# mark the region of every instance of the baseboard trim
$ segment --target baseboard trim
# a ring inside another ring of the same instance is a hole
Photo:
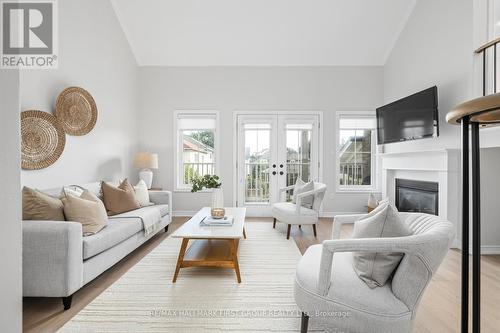
[[[481,246],[481,254],[484,255],[499,255],[500,253],[500,246],[492,246],[484,245],[486,246]],[[469,252],[471,255],[472,251],[472,247],[469,248]]]
[[[500,255],[500,245],[482,245],[481,248],[481,254],[484,255]],[[460,250],[462,249],[461,240],[457,239],[456,238],[452,245],[453,248],[456,248]],[[469,246],[469,254],[472,254],[472,246]]]

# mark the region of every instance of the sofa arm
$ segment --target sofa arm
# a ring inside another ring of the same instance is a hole
[[[162,204],[167,204],[168,206],[169,212],[169,216],[172,217],[172,192],[170,191],[164,191],[150,190],[149,193],[150,201],[155,204],[157,205]]]
[[[83,283],[82,227],[80,223],[61,221],[22,221],[23,245],[23,296],[62,297],[69,296],[82,287]]]

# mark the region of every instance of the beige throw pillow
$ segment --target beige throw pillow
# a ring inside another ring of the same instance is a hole
[[[134,186],[135,194],[135,196],[137,200],[142,207],[154,205],[150,202],[149,194],[149,191],[146,184],[144,180],[140,180],[136,186]]]
[[[61,221],[65,220],[63,209],[63,204],[59,198],[55,198],[40,191],[26,187],[23,187],[22,194],[22,206],[23,220],[40,220]]]
[[[408,226],[399,217],[399,213],[396,208],[388,203],[384,203],[371,213],[362,219],[355,222],[353,234],[352,238],[373,238],[396,237],[403,237],[411,235],[412,233]],[[353,267],[360,278],[371,288],[379,287],[384,285],[390,277],[402,258],[403,253],[373,253],[357,252],[353,254]]]
[[[307,183],[305,183],[302,179],[298,178],[295,185],[293,192],[292,203],[296,203],[298,194],[314,190],[314,185],[313,181],[311,181]],[[310,196],[303,197],[301,200],[301,206],[307,208],[311,209],[313,206],[314,199],[314,195],[310,195]]]
[[[82,224],[83,234],[85,236],[91,235],[97,233],[105,227],[108,221],[106,209],[102,201],[93,193],[85,189],[79,198],[71,193],[66,193],[66,197],[62,199],[64,206],[64,213],[68,221],[78,222]]]
[[[105,182],[102,182],[102,191],[104,204],[108,212],[108,215],[114,215],[126,212],[137,209],[141,207],[135,196],[135,190],[126,178],[117,188]]]

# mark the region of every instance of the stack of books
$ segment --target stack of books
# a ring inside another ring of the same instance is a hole
[[[233,217],[231,216],[226,216],[220,219],[216,219],[210,216],[206,216],[206,217],[201,220],[203,221],[200,221],[200,226],[232,226],[234,221]]]

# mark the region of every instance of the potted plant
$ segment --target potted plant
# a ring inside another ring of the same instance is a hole
[[[223,206],[224,206],[222,184],[219,180],[220,180],[219,176],[215,175],[206,175],[202,176],[194,177],[192,183],[192,187],[191,192],[195,193],[204,189],[212,189],[212,193],[211,214],[214,217],[220,218],[224,217],[225,213]]]

